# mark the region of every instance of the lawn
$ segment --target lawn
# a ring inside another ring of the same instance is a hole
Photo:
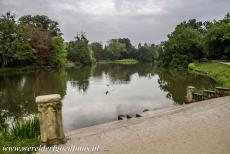
[[[205,74],[211,77],[221,84],[225,87],[226,87],[230,88],[230,65],[223,64],[218,62],[204,62],[200,63],[190,63],[189,66],[188,65],[190,71]]]
[[[110,63],[121,64],[127,65],[134,64],[138,63],[138,61],[134,59],[124,59],[120,60],[103,60],[98,62],[101,64],[106,64]]]
[[[6,74],[15,73],[21,73],[27,71],[25,72],[31,71],[35,71],[37,67],[35,66],[23,66],[25,67],[20,67],[6,68],[0,68],[0,74],[3,74],[8,73]]]

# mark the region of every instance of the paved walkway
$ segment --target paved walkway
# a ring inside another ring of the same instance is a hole
[[[220,63],[228,65],[230,65],[230,62],[220,62]]]
[[[95,146],[99,145],[99,152],[94,153],[107,154],[202,154],[230,154],[230,96],[227,97],[224,97],[200,102],[182,106],[165,109],[161,112],[152,112],[145,117],[113,122],[109,123],[76,130],[67,134],[70,139],[66,144],[60,146],[68,146],[72,145],[79,146]]]

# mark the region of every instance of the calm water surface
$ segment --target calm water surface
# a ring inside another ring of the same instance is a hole
[[[123,114],[135,114],[141,112],[145,109],[153,109],[165,107],[173,105],[179,105],[185,103],[186,87],[190,85],[197,87],[199,89],[213,89],[217,84],[215,81],[208,77],[186,73],[171,71],[156,67],[152,64],[141,64],[129,65],[109,64],[99,65],[91,67],[86,67],[78,69],[73,69],[58,71],[37,71],[32,73],[28,73],[13,75],[0,75],[0,124],[4,125],[8,122],[26,115],[36,113],[35,96],[56,93],[61,94],[63,101],[63,122],[65,131],[69,131],[75,129],[116,120],[118,115]]]

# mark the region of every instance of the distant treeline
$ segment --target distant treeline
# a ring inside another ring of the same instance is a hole
[[[132,45],[130,40],[127,38],[112,39],[107,42],[105,46],[101,45],[103,43],[95,42],[88,44],[89,42],[86,37],[84,33],[80,33],[82,34],[76,36],[74,40],[67,43],[67,46],[68,60],[86,65],[92,64],[92,63],[96,61],[97,62],[101,60],[110,60],[131,59],[136,59],[140,61],[149,62],[151,62],[158,56],[157,51],[159,46],[152,44],[146,44],[146,43],[143,45],[139,44],[137,49]]]
[[[97,42],[89,43],[89,42],[84,33],[78,34],[71,42],[64,42],[61,31],[58,26],[58,22],[54,21],[43,15],[34,15],[36,16],[27,15],[23,16],[16,20],[14,15],[8,12],[0,17],[0,68],[33,65],[43,66],[60,67],[65,66],[67,61],[71,61],[76,64],[86,65],[90,65],[97,61],[102,60],[136,59],[140,61],[150,62],[157,58],[162,66],[166,67],[183,68],[187,68],[189,62],[206,58],[211,59],[230,59],[230,14],[228,13],[222,20],[210,22],[209,21],[203,22],[192,19],[187,22],[183,22],[176,26],[175,31],[168,35],[168,40],[158,45],[144,43],[135,47],[128,38],[111,39],[104,45]]]
[[[94,54],[94,56],[97,61],[102,60],[111,60],[130,59],[136,59],[140,61],[148,62],[152,62],[158,55],[157,51],[159,46],[154,44],[148,44],[146,43],[142,45],[138,43],[138,47],[133,46],[128,38],[121,38],[117,39],[110,39],[104,47],[103,49],[102,44],[95,42],[91,44],[90,45],[91,48]]]

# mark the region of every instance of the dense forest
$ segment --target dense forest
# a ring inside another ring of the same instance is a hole
[[[35,65],[40,66],[63,67],[70,61],[76,64],[85,65],[90,65],[101,60],[135,59],[139,61],[147,62],[151,62],[155,59],[158,59],[158,63],[164,67],[183,68],[187,68],[189,62],[196,60],[217,59],[230,59],[230,13],[227,14],[222,20],[210,22],[210,21],[201,22],[194,19],[180,23],[171,34],[168,34],[168,40],[158,45],[144,43],[137,46],[132,45],[130,39],[126,38],[111,39],[105,44],[94,42],[90,43],[86,37],[85,33],[77,34],[73,41],[64,42],[61,31],[58,25],[58,22],[54,21],[43,15],[34,15],[36,16],[27,15],[23,16],[16,20],[15,16],[9,12],[0,17],[0,68],[10,67]]]

